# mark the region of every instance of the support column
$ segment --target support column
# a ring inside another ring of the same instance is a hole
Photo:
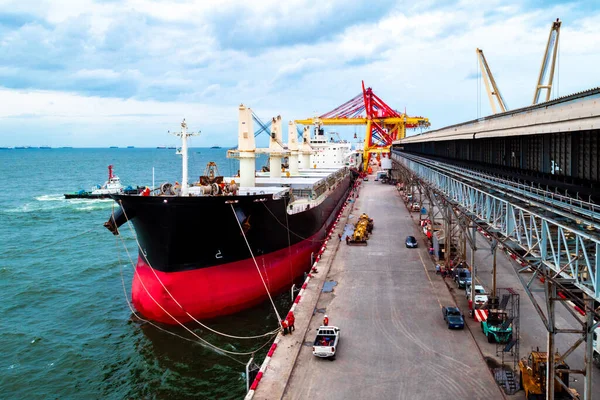
[[[493,257],[493,272],[492,293],[492,297],[496,297],[497,285],[497,273],[496,264],[497,266],[496,260],[497,246],[497,242],[494,238],[491,245],[491,249]]]
[[[471,259],[470,263],[471,267],[471,299],[473,303],[473,311],[474,309],[475,292],[475,288],[477,269],[475,263],[475,251],[477,250],[476,245],[476,238],[477,232],[475,223],[473,223],[471,233]]]
[[[594,325],[595,327],[594,314],[589,311],[594,309],[594,299],[586,295],[588,310],[586,310],[586,322],[585,326],[586,334],[586,342],[584,360],[585,366],[584,389],[583,398],[586,400],[592,400],[592,373],[594,352],[593,343]]]
[[[555,325],[555,299],[557,295],[556,286],[550,282],[546,275],[545,283],[548,324],[547,349],[547,359],[546,382],[546,400],[554,400],[555,386],[555,357],[554,353],[555,341],[555,334],[556,330]]]
[[[446,206],[446,211],[444,221],[444,232],[445,236],[444,249],[444,258],[445,256],[444,264],[447,271],[450,266],[451,239],[452,231],[452,214],[451,207],[448,203]]]

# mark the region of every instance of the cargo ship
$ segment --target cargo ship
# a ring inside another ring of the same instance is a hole
[[[184,119],[181,132],[182,175],[181,184],[164,183],[154,192],[147,191],[140,195],[110,195],[120,206],[104,225],[116,236],[122,224],[130,220],[135,230],[139,249],[132,285],[132,301],[137,311],[147,318],[161,323],[174,324],[194,319],[206,319],[234,313],[265,301],[268,296],[289,290],[295,279],[308,272],[313,261],[339,211],[345,202],[362,161],[359,153],[353,152],[351,143],[327,138],[322,129],[316,127],[314,138],[307,126],[299,141],[295,123],[290,122],[288,145],[282,143],[281,117],[273,118],[269,149],[255,149],[251,110],[241,105],[237,149],[228,151],[228,157],[241,160],[238,176],[230,177],[219,176],[216,164],[210,163],[196,182],[188,184],[187,147],[188,130]],[[268,173],[256,172],[256,154],[268,154],[270,166]],[[289,160],[287,170],[281,167],[284,158]]]

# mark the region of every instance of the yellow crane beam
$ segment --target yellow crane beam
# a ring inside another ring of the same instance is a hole
[[[368,120],[367,118],[308,118],[310,119],[295,120],[295,124],[310,125],[366,125]],[[401,124],[419,126],[429,126],[429,122],[428,118],[420,117],[409,117],[405,115],[401,117],[375,118],[371,119],[371,121],[375,121],[381,125],[392,125]]]

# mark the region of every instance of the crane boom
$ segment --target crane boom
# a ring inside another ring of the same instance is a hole
[[[497,86],[491,70],[483,53],[483,50],[477,48],[476,51],[485,85],[488,96],[493,113],[496,114],[497,112],[496,107],[496,103],[494,100],[494,96],[498,104],[501,112],[508,111],[503,98]]]
[[[545,102],[550,100],[554,73],[559,41],[560,29],[562,22],[558,19],[552,24],[549,35],[544,55],[541,66],[533,100],[534,105],[540,102],[539,101],[542,89],[547,89]],[[548,68],[550,63],[550,72],[547,78]],[[547,83],[543,83],[546,81],[547,79]]]

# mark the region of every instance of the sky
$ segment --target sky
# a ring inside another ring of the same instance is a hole
[[[491,108],[482,89],[478,96],[478,67],[475,48],[482,48],[509,109],[530,106],[552,20],[561,19],[560,48],[553,98],[600,86],[600,1],[453,1],[331,0],[318,2],[303,0],[219,0],[70,0],[0,0],[0,146],[40,145],[86,147],[126,146],[149,147],[177,144],[177,139],[166,132],[177,130],[185,117],[191,130],[202,132],[191,141],[193,146],[236,145],[239,103],[249,106],[264,120],[280,114],[284,121],[314,116],[328,112],[361,92],[361,80],[394,109],[429,118],[434,129],[491,114]],[[342,135],[364,134],[364,127],[346,128]]]

